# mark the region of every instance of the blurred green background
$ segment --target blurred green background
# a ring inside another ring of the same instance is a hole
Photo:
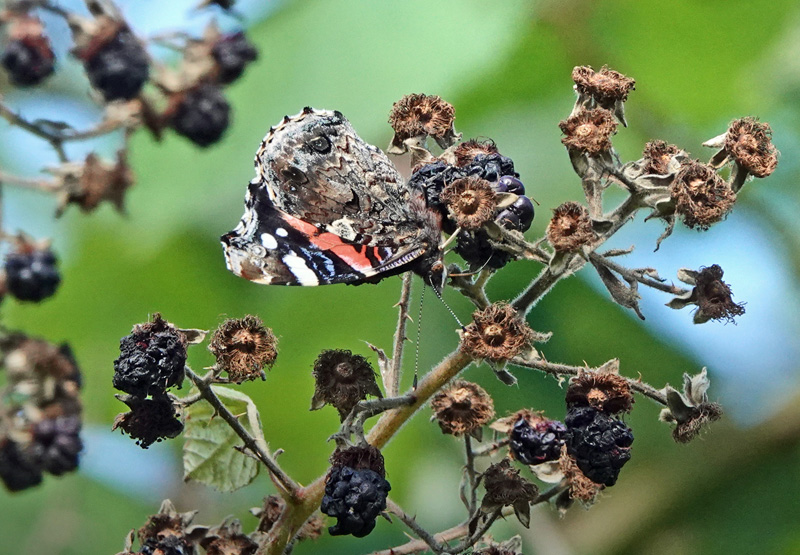
[[[214,525],[232,513],[250,530],[256,522],[246,511],[273,490],[266,476],[232,495],[181,482],[180,439],[142,451],[127,438],[109,431],[113,417],[125,407],[113,398],[111,379],[119,339],[157,310],[178,326],[212,329],[225,318],[257,313],[280,337],[280,358],[266,380],[241,387],[257,401],[270,447],[286,450],[279,460],[299,482],[308,483],[325,471],[332,446],[324,442],[339,424],[333,408],[310,412],[312,362],[322,348],[346,348],[370,356],[366,341],[390,350],[400,281],[396,278],[366,287],[272,288],[252,284],[227,273],[217,238],[237,223],[256,148],[269,126],[307,105],[343,111],[364,139],[383,148],[392,137],[386,118],[393,102],[412,91],[440,95],[456,107],[456,128],[466,137],[492,137],[504,154],[513,158],[529,192],[541,203],[529,238],[541,236],[553,207],[583,196],[560,141],[558,122],[568,115],[574,99],[570,74],[575,65],[611,66],[638,81],[627,105],[628,129],[620,129],[614,143],[624,160],[637,159],[646,140],[662,138],[707,159],[699,143],[722,132],[733,118],[752,114],[772,124],[782,161],[772,178],[748,184],[729,219],[705,234],[678,229],[657,253],[652,251],[663,224],[636,219],[610,247],[638,246],[628,264],[655,267],[669,279],[679,267],[721,264],[738,300],[749,302],[739,325],[692,325],[689,311],[671,311],[663,294],[642,290],[645,323],[612,304],[588,272],[559,284],[529,315],[532,327],[555,334],[542,350],[550,361],[595,365],[617,356],[623,372],[660,387],[709,366],[713,396],[727,409],[727,417],[696,442],[684,447],[673,443],[668,426],[657,422],[658,407],[641,398],[628,420],[636,435],[633,456],[616,485],[588,512],[576,506],[563,520],[549,507],[536,507],[530,531],[509,520],[493,529],[497,539],[521,532],[527,553],[800,553],[800,409],[797,400],[799,239],[796,158],[800,129],[800,7],[793,1],[712,0],[480,2],[476,0],[243,2],[249,37],[259,48],[261,57],[229,91],[234,122],[220,145],[201,151],[174,134],[157,144],[143,131],[134,138],[129,158],[138,180],[128,196],[125,218],[105,207],[88,217],[74,209],[54,222],[54,198],[5,189],[6,227],[54,238],[65,281],[55,297],[39,306],[20,305],[8,298],[1,307],[3,325],[72,345],[85,375],[86,448],[80,471],[14,496],[0,490],[0,552],[20,554],[110,554],[122,550],[125,533],[142,525],[166,496],[181,510],[199,509],[197,522]],[[463,518],[457,492],[462,461],[461,444],[441,434],[425,409],[384,451],[393,497],[431,531],[449,527]],[[546,410],[551,418],[564,418],[563,391],[553,379],[518,369],[519,387],[505,387],[482,365],[464,373],[493,394],[499,416],[523,407]],[[43,92],[6,90],[7,100],[33,118],[66,111],[80,123],[97,113],[85,100],[88,86],[77,71],[66,68]],[[150,32],[184,26],[199,30],[206,19],[190,10],[192,2],[120,1],[134,28]],[[426,298],[419,366],[428,368],[457,346],[456,324],[431,294]],[[405,542],[402,525],[383,522],[365,540],[327,537],[297,546],[295,553],[362,554]],[[2,124],[0,160],[3,168],[32,175],[55,159],[41,144]],[[509,299],[539,271],[537,264],[521,262],[507,266],[490,284],[492,299]],[[90,148],[110,155],[119,145],[112,140],[70,146],[69,154],[79,159]],[[213,362],[203,345],[190,349],[190,364],[197,370]],[[469,319],[470,305],[451,291],[444,295],[462,319]]]

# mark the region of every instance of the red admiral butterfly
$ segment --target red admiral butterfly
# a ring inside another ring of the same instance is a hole
[[[340,112],[315,110],[308,107],[293,117],[288,116],[264,138],[255,158],[257,176],[250,182],[245,198],[245,213],[235,229],[221,237],[228,269],[237,275],[258,283],[312,286],[337,283],[375,283],[386,277],[410,270],[418,274],[439,292],[446,277],[441,246],[441,216],[427,206],[423,190],[407,185],[385,153],[361,139]]]

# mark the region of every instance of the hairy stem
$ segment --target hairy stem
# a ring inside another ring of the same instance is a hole
[[[407,323],[410,318],[408,311],[411,298],[411,290],[413,274],[407,271],[403,276],[400,300],[397,305],[399,309],[398,320],[397,326],[394,338],[392,360],[387,374],[383,376],[384,387],[387,397],[396,397],[399,393],[399,386],[402,367],[403,352],[405,343],[408,339],[406,335],[406,331]]]

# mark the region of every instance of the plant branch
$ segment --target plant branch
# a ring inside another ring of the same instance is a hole
[[[399,394],[399,386],[402,369],[402,363],[404,347],[405,343],[408,339],[406,335],[406,331],[407,323],[410,318],[408,310],[411,298],[411,290],[413,274],[411,272],[407,272],[403,275],[400,299],[397,304],[399,310],[397,327],[394,338],[392,358],[388,372],[383,377],[384,386],[387,397],[397,397]]]
[[[644,285],[669,294],[678,296],[689,293],[689,290],[659,281],[638,271],[629,269],[614,262],[605,257],[593,252],[589,256],[590,260],[596,263],[601,264],[613,271],[617,273],[629,282],[636,281]]]
[[[54,182],[44,179],[29,178],[17,176],[0,171],[0,183],[7,185],[28,189],[37,190],[49,193],[57,192],[60,188],[60,186]]]

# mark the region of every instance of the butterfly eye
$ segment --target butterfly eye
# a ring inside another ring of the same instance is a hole
[[[309,142],[310,147],[315,151],[319,153],[326,153],[330,151],[331,145],[329,140],[326,136],[322,135],[321,136],[317,136],[311,139]]]

